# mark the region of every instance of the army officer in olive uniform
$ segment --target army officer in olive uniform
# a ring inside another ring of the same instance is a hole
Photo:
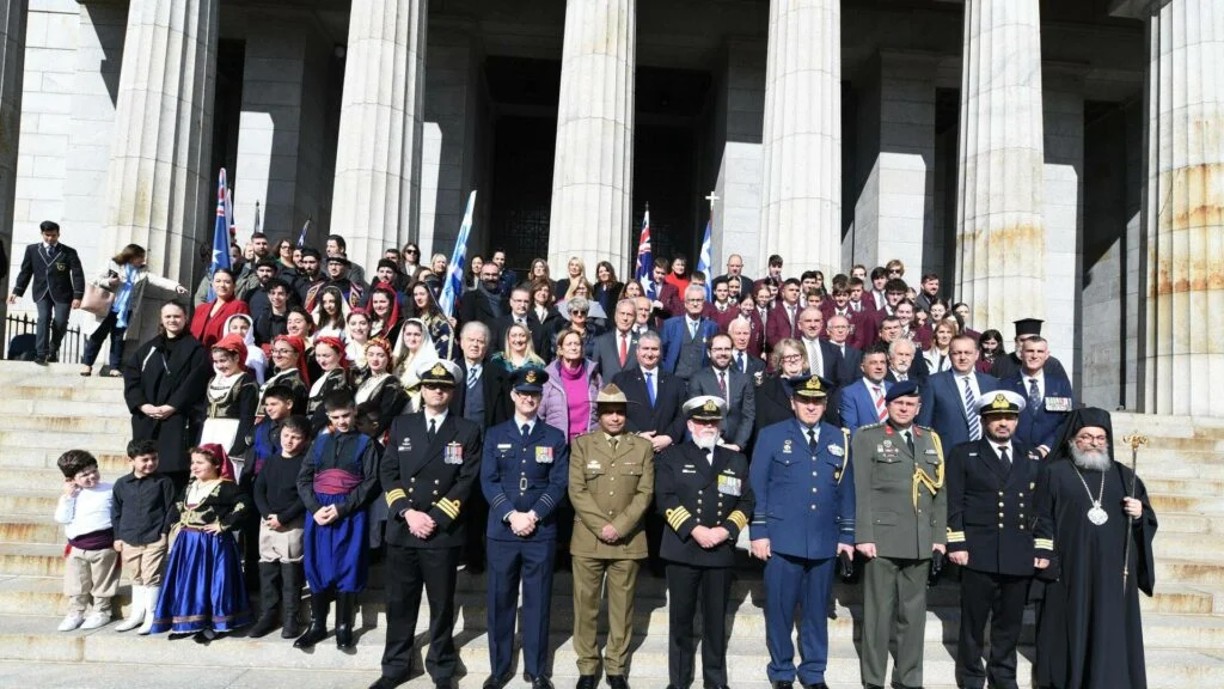
[[[738,532],[746,527],[753,510],[753,496],[748,479],[748,459],[742,454],[719,445],[722,422],[726,414],[726,402],[720,397],[705,394],[691,399],[681,407],[687,420],[688,440],[663,450],[656,463],[656,503],[668,526],[663,530],[660,555],[666,562],[670,636],[668,689],[689,689],[693,682],[697,639],[693,628],[699,602],[703,617],[702,652],[703,684],[709,689],[725,689],[728,681],[726,667],[727,630],[725,625]]]
[[[596,403],[599,429],[573,439],[569,475],[569,496],[576,515],[571,545],[575,615],[573,641],[580,676],[576,689],[596,689],[600,660],[596,644],[596,621],[600,605],[600,594],[606,580],[609,631],[603,662],[610,689],[627,689],[626,671],[639,561],[647,556],[647,544],[643,528],[644,516],[653,499],[654,485],[653,449],[649,440],[625,432],[628,399],[616,385],[608,385],[597,394]]]
[[[861,427],[854,435],[851,448],[855,466],[856,510],[856,549],[867,561],[864,567],[864,612],[860,666],[863,685],[868,689],[882,689],[891,639],[895,636],[894,668],[891,685],[895,689],[917,689],[922,686],[922,667],[926,613],[926,588],[932,554],[945,552],[947,495],[944,489],[945,465],[939,434],[912,423],[920,408],[919,388],[912,380],[895,384],[886,394],[887,419],[882,423]]]
[[[751,470],[751,483],[756,503],[750,530],[752,554],[765,562],[765,594],[766,640],[771,659],[766,672],[774,689],[792,689],[796,674],[792,634],[796,609],[800,607],[799,636],[802,662],[797,669],[799,682],[808,689],[828,689],[824,681],[828,654],[827,614],[837,555],[852,556],[855,525],[854,477],[847,431],[822,421],[831,384],[817,375],[793,378],[792,418],[763,428],[755,445]]]

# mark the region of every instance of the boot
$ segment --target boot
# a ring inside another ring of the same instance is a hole
[[[353,629],[357,594],[341,592],[337,594],[337,610],[335,631],[337,648],[344,650],[355,648],[355,641],[353,635]]]
[[[260,562],[259,566],[261,611],[258,619],[247,635],[252,638],[260,638],[273,631],[278,624],[277,609],[281,596],[281,573],[280,562]]]
[[[281,563],[282,599],[282,638],[296,638],[300,633],[299,612],[302,590],[303,572],[301,563]]]
[[[161,588],[160,586],[146,586],[144,590],[146,605],[146,612],[143,623],[139,629],[137,634],[146,635],[150,633],[156,617],[158,600]]]
[[[329,601],[324,591],[312,591],[310,604],[311,610],[311,618],[309,627],[305,633],[294,642],[294,648],[309,649],[327,636],[327,621]]]
[[[147,601],[144,586],[133,584],[132,588],[130,610],[128,616],[115,627],[116,631],[123,632],[129,631],[142,625],[146,614]]]

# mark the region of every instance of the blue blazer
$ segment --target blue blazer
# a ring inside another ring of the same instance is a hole
[[[680,356],[680,352],[685,340],[688,336],[687,316],[682,315],[666,319],[660,331],[660,336],[662,343],[662,355],[660,367],[669,373],[674,374]],[[702,316],[698,330],[698,335],[703,341],[703,356],[699,369],[709,365],[709,359],[707,346],[708,340],[718,333],[718,325],[709,319]]]
[[[930,376],[926,384],[921,387],[921,406],[916,422],[920,425],[931,428],[939,434],[945,447],[950,448],[971,440],[964,402],[963,391],[959,386],[955,371],[944,371]],[[998,390],[1001,384],[995,377],[974,371],[976,382],[981,394]]]
[[[797,420],[792,419],[765,427],[758,436],[749,470],[750,482],[756,502],[750,529],[751,539],[769,538],[772,552],[808,559],[834,558],[838,543],[853,544],[855,531],[855,488],[848,432],[826,423],[820,423],[816,456],[811,455],[805,430]]]
[[[1071,382],[1063,375],[1059,375],[1047,366],[1044,370],[1044,396],[1042,406],[1034,408],[1030,403],[1020,415],[1015,437],[1020,444],[1035,448],[1043,445],[1052,450],[1057,440],[1062,426],[1075,404]],[[1028,399],[1027,386],[1022,370],[1005,382],[1006,389],[1011,389]],[[1065,411],[1053,411],[1049,409],[1052,398],[1062,398],[1066,400]]]
[[[557,530],[555,512],[565,499],[568,488],[569,447],[565,434],[537,418],[525,442],[513,416],[509,421],[490,428],[485,437],[480,472],[481,487],[489,505],[486,537],[497,540],[534,541],[555,540]],[[515,536],[505,518],[514,511],[527,512],[534,510],[539,519],[536,529],[527,537]]]
[[[864,380],[861,376],[859,379],[839,390],[840,398],[839,405],[840,419],[843,426],[849,429],[852,433],[862,426],[874,424],[879,422],[875,404]],[[881,385],[886,392],[893,384],[882,380]]]

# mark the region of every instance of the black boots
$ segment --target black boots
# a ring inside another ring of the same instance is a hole
[[[325,591],[312,591],[310,604],[311,612],[310,624],[306,632],[294,642],[294,648],[309,649],[327,636],[327,619],[329,602]]]
[[[282,628],[281,637],[285,639],[296,638],[301,632],[299,618],[299,613],[304,575],[301,563],[280,563],[281,578],[282,582],[280,593],[282,597],[281,607],[282,615]]]
[[[353,629],[356,610],[357,593],[347,593],[339,592],[337,596],[337,608],[335,634],[337,648],[344,650],[355,648],[355,640],[353,634]]]
[[[252,638],[260,638],[267,635],[278,626],[277,610],[281,597],[281,564],[277,562],[260,562],[258,566],[260,584],[260,616],[247,635]]]

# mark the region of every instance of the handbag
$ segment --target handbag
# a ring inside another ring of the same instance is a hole
[[[80,308],[85,311],[90,313],[100,319],[105,318],[112,308],[116,294],[93,282],[86,284]]]

